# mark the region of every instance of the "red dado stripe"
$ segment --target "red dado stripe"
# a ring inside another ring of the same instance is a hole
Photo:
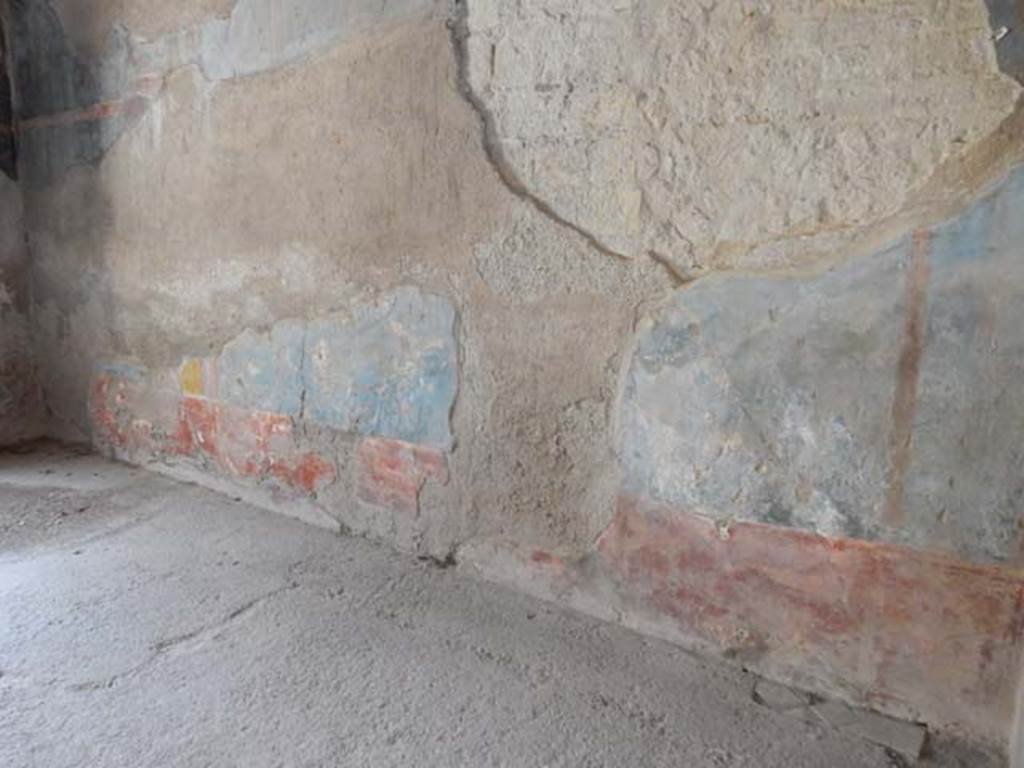
[[[970,724],[976,732],[993,739],[1003,738],[1002,728],[1013,716],[1024,629],[1024,572],[1014,568],[966,563],[942,553],[925,552],[882,542],[830,538],[786,527],[738,521],[723,527],[708,518],[647,500],[622,494],[612,523],[596,543],[597,554],[632,613],[672,621],[680,633],[772,674],[793,677],[823,689],[845,690],[850,698],[905,717],[926,719],[933,725]]]
[[[95,122],[122,116],[136,117],[143,113],[149,101],[158,94],[163,84],[163,75],[154,74],[141,77],[136,80],[134,92],[124,98],[105,101],[77,109],[71,110],[19,120],[14,127],[0,126],[0,135],[10,135],[38,129],[69,125],[85,122]]]

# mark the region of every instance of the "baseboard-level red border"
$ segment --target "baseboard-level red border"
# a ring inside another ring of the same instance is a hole
[[[317,452],[316,441],[304,440],[293,418],[285,414],[248,410],[201,396],[179,395],[171,389],[149,386],[146,381],[136,382],[127,377],[104,373],[95,378],[89,404],[94,443],[102,450],[130,462],[143,464],[153,460],[183,458],[198,461],[205,469],[233,478],[275,482],[306,496],[314,496],[340,479],[332,451]],[[447,453],[434,446],[413,444],[394,439],[360,435],[349,437],[356,445],[355,499],[364,504],[410,517],[419,516],[421,492],[428,481],[443,485],[448,482]],[[187,367],[189,389],[202,389],[194,380],[201,376],[192,365]]]
[[[137,384],[123,377],[104,374],[94,380],[90,402],[90,415],[94,442],[101,448],[133,463],[143,463],[157,458],[187,457],[200,460],[222,474],[239,478],[273,479],[303,494],[311,495],[336,481],[336,470],[332,459],[301,447],[291,418],[285,415],[241,409],[201,397],[183,396]]]
[[[886,711],[917,717],[936,726],[957,726],[994,741],[1005,741],[1013,717],[1024,625],[1024,573],[1016,569],[963,563],[948,556],[883,543],[824,537],[784,527],[742,522],[721,525],[703,517],[623,494],[618,498],[613,521],[597,542],[597,556],[617,583],[624,599],[640,611],[671,619],[686,636],[721,649],[756,668],[780,670]]]

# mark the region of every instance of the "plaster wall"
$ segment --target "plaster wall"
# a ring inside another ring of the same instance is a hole
[[[30,340],[29,311],[29,274],[24,222],[22,192],[17,182],[12,92],[8,68],[4,30],[0,25],[0,445],[12,445],[39,436],[43,430],[42,405]]]
[[[4,13],[13,35],[24,216],[31,258],[31,326],[54,435],[85,440],[122,459],[209,484],[329,528],[361,533],[747,665],[873,707],[1005,744],[1019,677],[1024,588],[1019,562],[1024,403],[1020,403],[1022,130],[1017,40],[997,32],[1020,9],[1004,2],[760,3],[732,0],[709,7],[599,0],[338,2],[11,0]]]
[[[0,174],[0,445],[12,445],[41,435],[43,428],[40,394],[36,378],[28,315],[28,289],[21,193],[16,182]]]

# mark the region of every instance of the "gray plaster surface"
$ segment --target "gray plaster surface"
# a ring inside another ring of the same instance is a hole
[[[341,538],[200,488],[51,446],[31,454],[0,454],[0,765],[10,766],[632,766],[845,768],[899,765],[878,746],[758,705],[752,696],[755,679],[742,671],[695,658],[671,646],[467,578],[457,570],[405,557],[362,540]]]

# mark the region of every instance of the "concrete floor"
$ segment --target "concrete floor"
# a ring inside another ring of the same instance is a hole
[[[53,446],[38,446],[34,453],[0,455],[0,766],[93,766],[673,766],[679,768],[872,768],[905,764],[875,745],[758,705],[750,696],[755,679],[740,670],[696,658],[672,646],[584,618],[359,540],[341,538],[205,490]],[[980,765],[976,755],[957,760],[951,751],[941,765]]]

